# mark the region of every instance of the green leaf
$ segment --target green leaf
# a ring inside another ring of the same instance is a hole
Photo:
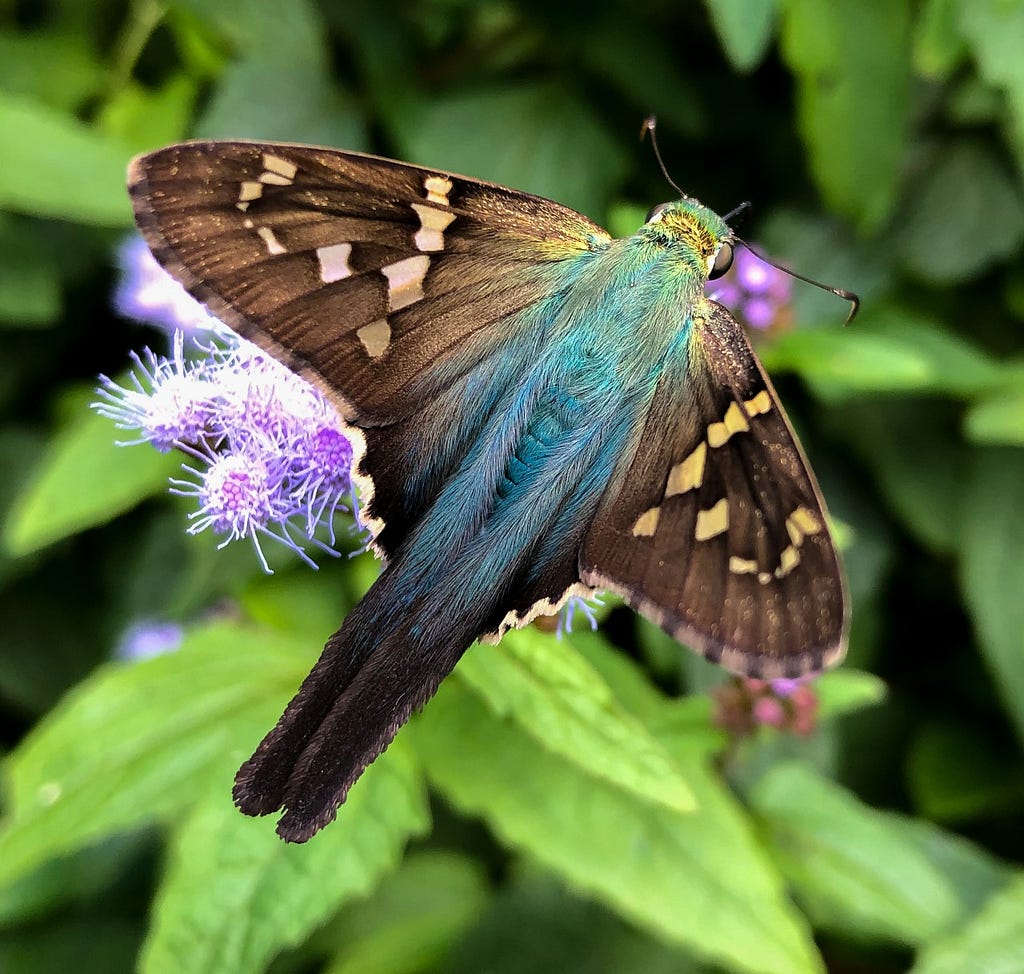
[[[42,244],[35,225],[29,219],[17,219],[0,212],[0,322],[13,327],[35,327],[51,324],[61,314],[62,298],[60,271],[57,260]]]
[[[51,974],[58,971],[73,971],[77,974],[108,974],[113,971],[132,971],[139,938],[138,928],[122,919],[92,916],[87,918],[50,921],[44,926],[6,933],[0,939],[0,969],[7,974]]]
[[[764,58],[773,36],[775,9],[775,0],[705,0],[711,20],[728,60],[737,71],[745,73],[754,69]]]
[[[761,348],[762,361],[769,370],[790,370],[799,372],[821,397],[832,399],[868,392],[942,393],[955,396],[970,396],[989,387],[1000,378],[1000,369],[989,356],[959,337],[949,333],[932,320],[899,308],[882,306],[859,317],[855,326],[842,330],[818,330],[789,332]]]
[[[1008,713],[1017,726],[1018,733],[1024,740],[1024,600],[1020,597],[1024,589],[1024,519],[1019,515],[1024,508],[1024,449],[993,448],[980,451],[968,476],[961,517],[961,584],[985,660],[993,676]]]
[[[458,673],[486,703],[497,718],[513,718],[541,746],[576,765],[582,771],[644,800],[683,812],[694,810],[695,799],[684,777],[664,749],[641,724],[617,703],[608,685],[574,648],[572,638],[560,642],[534,628],[508,633],[498,647],[478,646],[461,661]]]
[[[817,926],[874,939],[889,939],[910,944],[922,943],[949,927],[959,914],[956,895],[946,877],[880,813],[860,803],[855,796],[800,764],[790,762],[771,769],[750,792],[751,806],[763,822],[766,837],[780,867]]]
[[[181,459],[175,454],[162,454],[150,446],[120,447],[115,444],[118,432],[111,421],[92,412],[83,401],[75,418],[54,436],[43,455],[35,472],[14,503],[3,531],[3,543],[9,553],[20,556],[98,524],[102,524],[166,488],[168,477],[180,470]]]
[[[437,969],[452,947],[479,918],[489,898],[488,882],[481,863],[452,853],[426,851],[408,857],[395,874],[385,879],[372,897],[365,901],[349,905],[331,926],[325,939],[342,946],[325,969],[325,974],[414,974]]]
[[[0,29],[0,91],[36,100],[56,110],[71,113],[80,107],[85,100],[100,93],[104,80],[104,69],[94,53],[87,38],[79,34],[38,30],[16,32]]]
[[[1002,887],[1012,877],[1014,870],[978,845],[953,832],[944,829],[926,820],[886,812],[881,814],[891,829],[922,854],[943,874],[958,900],[960,919],[973,915],[991,894]]]
[[[971,448],[958,437],[959,412],[955,404],[939,404],[932,398],[920,399],[890,399],[884,402],[866,399],[844,404],[841,414],[829,419],[829,423],[842,431],[842,438],[852,445],[867,468],[871,470],[884,498],[904,525],[931,550],[945,554],[952,553],[959,542],[958,528],[959,514],[964,486],[963,472],[970,464]],[[878,517],[877,500],[872,516]]]
[[[964,428],[967,438],[976,443],[987,445],[1001,445],[1024,446],[1024,375],[1015,377],[1013,382],[1005,389],[980,399],[967,412],[964,419]]]
[[[921,727],[916,733],[909,751],[907,763],[908,786],[916,807],[924,815],[933,820],[954,823],[1011,813],[1024,805],[1024,764],[1014,750],[1004,747],[974,726],[951,722],[941,723],[933,722]]]
[[[176,0],[183,9],[190,11],[212,30],[218,32],[240,61],[262,62],[275,69],[302,65],[319,72],[327,68],[326,30],[319,11],[310,0],[291,0],[286,6],[274,0]],[[276,78],[273,73],[265,76],[264,92],[271,94]]]
[[[12,881],[46,860],[92,843],[104,835],[176,814],[218,786],[228,805],[233,772],[279,715],[314,654],[308,643],[236,625],[212,624],[191,633],[179,651],[136,664],[103,666],[75,689],[25,739],[6,760],[9,801],[5,827],[0,833],[0,884]]]
[[[708,125],[704,94],[697,76],[682,63],[677,51],[661,42],[662,26],[641,17],[625,16],[617,5],[606,5],[603,17],[599,5],[581,22],[574,22],[573,31],[580,34],[579,55],[603,86],[613,86],[633,103],[637,121],[656,107],[659,126],[674,129],[693,138],[698,138]],[[645,205],[641,218],[648,211]]]
[[[912,184],[906,205],[893,236],[895,252],[905,269],[929,283],[948,284],[972,279],[988,268],[1014,254],[1024,239],[1024,197],[1019,186],[990,148],[976,142],[959,142],[937,148],[922,165],[922,170]]]
[[[131,224],[131,210],[125,187],[125,169],[131,152],[116,141],[105,137],[74,119],[36,102],[0,91],[0,129],[4,134],[4,161],[0,169],[0,207],[41,216],[103,226],[123,227]]]
[[[201,138],[254,138],[262,140],[295,141],[358,150],[366,147],[367,137],[363,117],[354,99],[347,93],[332,85],[326,73],[315,69],[304,60],[288,65],[280,65],[272,60],[248,60],[234,64],[223,74],[208,106],[196,125],[195,136]],[[273,84],[268,85],[267,78],[273,78]]]
[[[123,86],[115,96],[105,103],[98,119],[98,126],[112,138],[117,139],[134,152],[147,151],[186,138],[199,87],[194,79],[178,73],[169,79],[158,89],[149,89],[134,83]]]
[[[797,78],[799,125],[810,154],[811,170],[828,203],[840,213],[855,220],[863,232],[877,230],[894,208],[906,143],[909,105],[910,13],[908,0],[835,0],[826,4],[813,0],[788,0],[783,6],[781,45],[784,58]]]
[[[925,947],[910,974],[963,974],[968,971],[989,974],[1014,974],[1024,968],[1024,939],[1021,935],[1021,918],[1024,913],[1024,874],[1018,873],[1004,889],[991,897],[979,914],[954,933]]]
[[[967,41],[981,77],[988,82],[1004,90],[1008,109],[1007,127],[1010,141],[1016,148],[1020,170],[1024,174],[1024,61],[1021,57],[1020,39],[1024,34],[1024,7],[1017,3],[1004,0],[961,0],[958,4],[962,34]]]
[[[917,17],[914,33],[913,63],[918,73],[931,80],[941,80],[947,78],[963,58],[966,51],[965,44],[959,26],[959,14],[960,0],[925,0]]]
[[[513,864],[512,874],[498,892],[487,915],[444,960],[441,970],[448,974],[526,974],[530,972],[563,972],[567,974],[707,974],[707,968],[693,960],[684,950],[654,939],[618,918],[596,902],[576,896],[547,871],[533,863],[520,860]]]
[[[193,810],[177,830],[169,862],[156,903],[153,924],[141,956],[140,974],[185,974],[215,971],[219,974],[258,974],[282,948],[298,946],[342,904],[367,894],[397,865],[408,838],[426,832],[429,820],[423,788],[410,754],[398,741],[367,770],[339,812],[336,821],[307,845],[286,844],[277,836],[271,820],[246,818],[233,807],[228,793],[219,785]]]
[[[52,860],[0,890],[0,930],[51,915],[61,907],[80,908],[97,902],[124,871],[136,868],[143,850],[149,854],[149,836],[143,833],[113,837],[90,848]]]
[[[693,754],[680,749],[677,758],[698,799],[698,811],[684,815],[641,800],[581,773],[575,765],[538,747],[516,724],[496,718],[457,681],[449,680],[414,726],[412,737],[430,775],[449,800],[465,813],[482,816],[502,841],[535,857],[574,886],[606,903],[624,917],[671,942],[740,971],[794,974],[823,969],[803,923],[787,902],[776,875],[767,866],[733,797]]]
[[[610,196],[624,174],[625,164],[621,140],[611,138],[588,106],[563,85],[535,84],[458,94],[425,102],[409,120],[399,136],[403,156],[420,164],[442,168],[507,185],[556,200],[597,218],[602,216]]]
[[[883,702],[887,694],[887,687],[883,680],[871,673],[844,668],[824,673],[815,680],[813,685],[818,698],[821,719],[830,719],[846,715]]]

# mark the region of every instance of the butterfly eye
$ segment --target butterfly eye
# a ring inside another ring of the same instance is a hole
[[[659,219],[663,213],[671,204],[669,203],[662,203],[656,205],[649,210],[646,216],[645,223],[650,223]]]
[[[714,280],[719,278],[728,272],[732,265],[734,253],[733,248],[729,243],[723,243],[719,249],[709,273],[709,280]]]

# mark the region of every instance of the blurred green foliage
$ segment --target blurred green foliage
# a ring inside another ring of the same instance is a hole
[[[5,752],[0,828],[0,971],[256,972],[625,972],[1006,971],[1024,969],[1024,71],[1024,4],[1007,0],[708,0],[698,3],[507,0],[59,0],[0,3],[0,468],[0,753]],[[169,458],[113,446],[115,431],[85,411],[95,374],[123,370],[128,349],[159,340],[111,312],[114,247],[131,226],[123,172],[131,154],[195,134],[320,142],[452,169],[556,198],[625,233],[668,192],[636,132],[646,112],[659,114],[662,148],[677,181],[722,213],[748,197],[756,203],[748,236],[805,273],[862,292],[863,316],[842,330],[843,304],[808,288],[797,290],[798,327],[761,343],[844,533],[854,612],[849,663],[821,680],[822,728],[810,741],[769,735],[736,745],[711,725],[707,690],[721,675],[621,608],[601,631],[560,642],[534,629],[470,653],[430,705],[366,774],[333,825],[305,847],[285,847],[268,822],[243,819],[229,803],[231,774],[277,715],[328,635],[374,574],[365,557],[312,574],[287,559],[266,579],[251,554],[185,535],[183,508],[164,495]],[[126,625],[152,616],[188,625],[181,650],[141,664],[109,662]]]

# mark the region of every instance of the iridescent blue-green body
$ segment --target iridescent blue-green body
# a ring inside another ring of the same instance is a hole
[[[703,296],[706,279],[728,265],[732,234],[720,217],[690,198],[657,208],[634,236],[616,241],[583,216],[549,201],[470,179],[359,154],[297,146],[218,142],[177,145],[134,161],[129,177],[138,221],[157,258],[220,317],[328,391],[350,425],[368,525],[387,567],[334,636],[281,719],[237,775],[235,801],[249,815],[285,810],[277,829],[288,840],[303,841],[332,819],[349,788],[476,640],[489,640],[592,589],[610,589],[695,649],[739,673],[794,676],[833,663],[844,652],[846,611],[844,587],[820,495],[777,399],[739,327],[726,310]]]

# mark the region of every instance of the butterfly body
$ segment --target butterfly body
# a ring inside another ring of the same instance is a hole
[[[496,641],[502,633],[595,588],[610,589],[684,641],[739,673],[791,677],[835,662],[845,645],[846,595],[820,496],[779,404],[737,323],[702,292],[732,236],[722,219],[690,198],[660,208],[634,236],[616,241],[585,218],[554,203],[457,176],[357,154],[304,147],[234,142],[177,145],[135,161],[129,176],[138,221],[157,257],[221,318],[315,382],[333,398],[350,427],[367,523],[387,567],[329,643],[280,721],[238,773],[235,800],[250,815],[286,809],[278,828],[283,837],[301,842],[333,818],[348,789],[475,640]]]

